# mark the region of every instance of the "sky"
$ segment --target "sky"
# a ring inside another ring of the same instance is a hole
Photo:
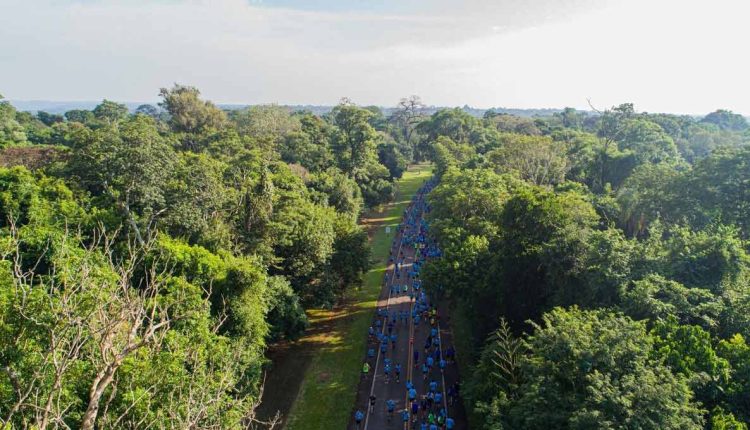
[[[626,102],[634,103],[637,111],[702,114],[721,108],[750,115],[749,0],[221,0],[0,0],[0,94],[11,100],[71,101],[76,100],[158,101],[158,89],[177,83],[199,87],[204,97],[219,103],[256,104],[266,103],[335,105],[343,96],[363,105],[395,106],[399,99],[416,93],[429,105],[452,106],[538,108],[605,108]]]

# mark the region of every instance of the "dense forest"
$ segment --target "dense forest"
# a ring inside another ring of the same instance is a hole
[[[533,119],[490,110],[480,118],[457,108],[428,113],[418,97],[404,98],[394,110],[357,106],[347,99],[323,116],[269,105],[226,111],[201,98],[196,88],[178,85],[161,90],[161,103],[134,110],[106,99],[92,110],[73,110],[60,114],[20,112],[0,101],[0,420],[11,428],[247,428],[258,424],[253,413],[261,394],[265,347],[271,342],[299,337],[307,326],[306,308],[335,305],[349,288],[356,288],[369,265],[367,234],[357,223],[364,210],[391,200],[395,183],[411,161],[433,161],[439,184],[430,195],[429,228],[444,254],[423,267],[425,286],[448,302],[461,339],[462,391],[473,429],[746,429],[750,418],[750,287],[750,146],[750,131],[744,117],[721,109],[702,118],[638,112],[629,104],[587,113],[570,109]]]
[[[424,268],[426,285],[454,304],[453,318],[463,325],[464,394],[473,429],[746,429],[750,419],[750,260],[748,253],[750,190],[750,132],[743,116],[720,110],[701,118],[636,112],[629,103],[588,115],[569,109],[548,117],[531,119],[490,113],[480,120],[456,110],[439,112],[418,126],[429,140],[441,183],[431,194],[431,230],[445,254]]]
[[[252,424],[261,389],[265,347],[269,342],[296,338],[307,328],[306,308],[333,305],[350,287],[356,287],[370,262],[366,232],[356,224],[362,211],[392,199],[394,178],[400,177],[414,151],[403,135],[414,127],[408,106],[387,118],[376,108],[360,108],[346,100],[322,117],[270,105],[226,112],[201,99],[196,88],[176,85],[162,91],[159,106],[143,105],[132,114],[124,105],[106,100],[91,110],[74,110],[58,114],[18,112],[7,102],[0,103],[0,295],[0,422],[15,428],[244,428]]]

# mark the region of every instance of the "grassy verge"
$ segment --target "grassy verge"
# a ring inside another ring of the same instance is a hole
[[[409,169],[398,182],[395,202],[370,215],[364,224],[375,232],[370,235],[372,268],[364,277],[363,287],[352,290],[347,298],[348,307],[334,311],[322,310],[311,310],[309,314],[313,324],[321,319],[334,320],[331,330],[316,334],[310,341],[320,347],[313,358],[305,375],[297,398],[290,412],[286,426],[287,430],[326,429],[345,429],[355,400],[361,365],[366,349],[366,334],[380,293],[381,283],[387,262],[389,248],[395,234],[395,227],[388,233],[384,232],[387,225],[393,227],[399,223],[403,212],[418,189],[431,175],[431,167],[427,165],[416,165]]]

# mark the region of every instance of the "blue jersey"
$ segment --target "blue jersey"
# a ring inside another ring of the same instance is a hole
[[[395,403],[394,401],[389,399],[389,400],[386,401],[387,410],[390,412],[393,412],[395,408]]]

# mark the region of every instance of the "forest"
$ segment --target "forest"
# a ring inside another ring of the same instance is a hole
[[[445,254],[425,267],[425,284],[454,304],[453,318],[463,325],[464,394],[472,429],[746,429],[750,419],[750,299],[748,242],[750,159],[748,123],[742,116],[721,110],[700,118],[636,112],[632,104],[623,104],[607,110],[584,113],[568,109],[548,117],[529,119],[489,113],[479,120],[456,110],[439,112],[418,126],[429,139],[440,183],[431,194],[430,228]]]
[[[357,288],[370,265],[367,232],[357,223],[364,211],[392,200],[395,182],[411,162],[432,161],[439,183],[428,197],[430,233],[442,249],[442,257],[425,264],[424,287],[449,304],[458,335],[463,397],[472,429],[690,429],[747,430],[750,419],[750,217],[750,129],[744,117],[722,109],[702,117],[637,112],[632,104],[585,112],[573,109],[531,118],[490,110],[480,117],[458,108],[428,113],[418,97],[405,98],[386,115],[380,107],[361,107],[346,99],[323,116],[273,105],[224,110],[201,98],[197,88],[179,85],[160,90],[161,103],[129,109],[107,99],[93,109],[55,114],[22,112],[0,101],[0,422],[8,428],[262,428],[254,413],[261,396],[266,346],[283,339],[296,340],[307,328],[306,308],[335,305],[349,288]]]
[[[357,287],[370,262],[367,235],[357,222],[362,211],[392,199],[394,178],[401,177],[412,149],[398,133],[412,126],[396,114],[387,120],[377,108],[360,108],[345,99],[324,117],[268,105],[227,112],[202,99],[197,88],[177,85],[161,90],[159,106],[142,105],[132,114],[124,105],[105,100],[92,110],[73,110],[60,114],[17,112],[9,102],[0,103],[0,267],[0,417],[1,428],[223,428],[247,428],[258,424],[254,414],[261,392],[265,348],[272,342],[300,337],[307,325],[306,308],[333,305],[348,288]]]

